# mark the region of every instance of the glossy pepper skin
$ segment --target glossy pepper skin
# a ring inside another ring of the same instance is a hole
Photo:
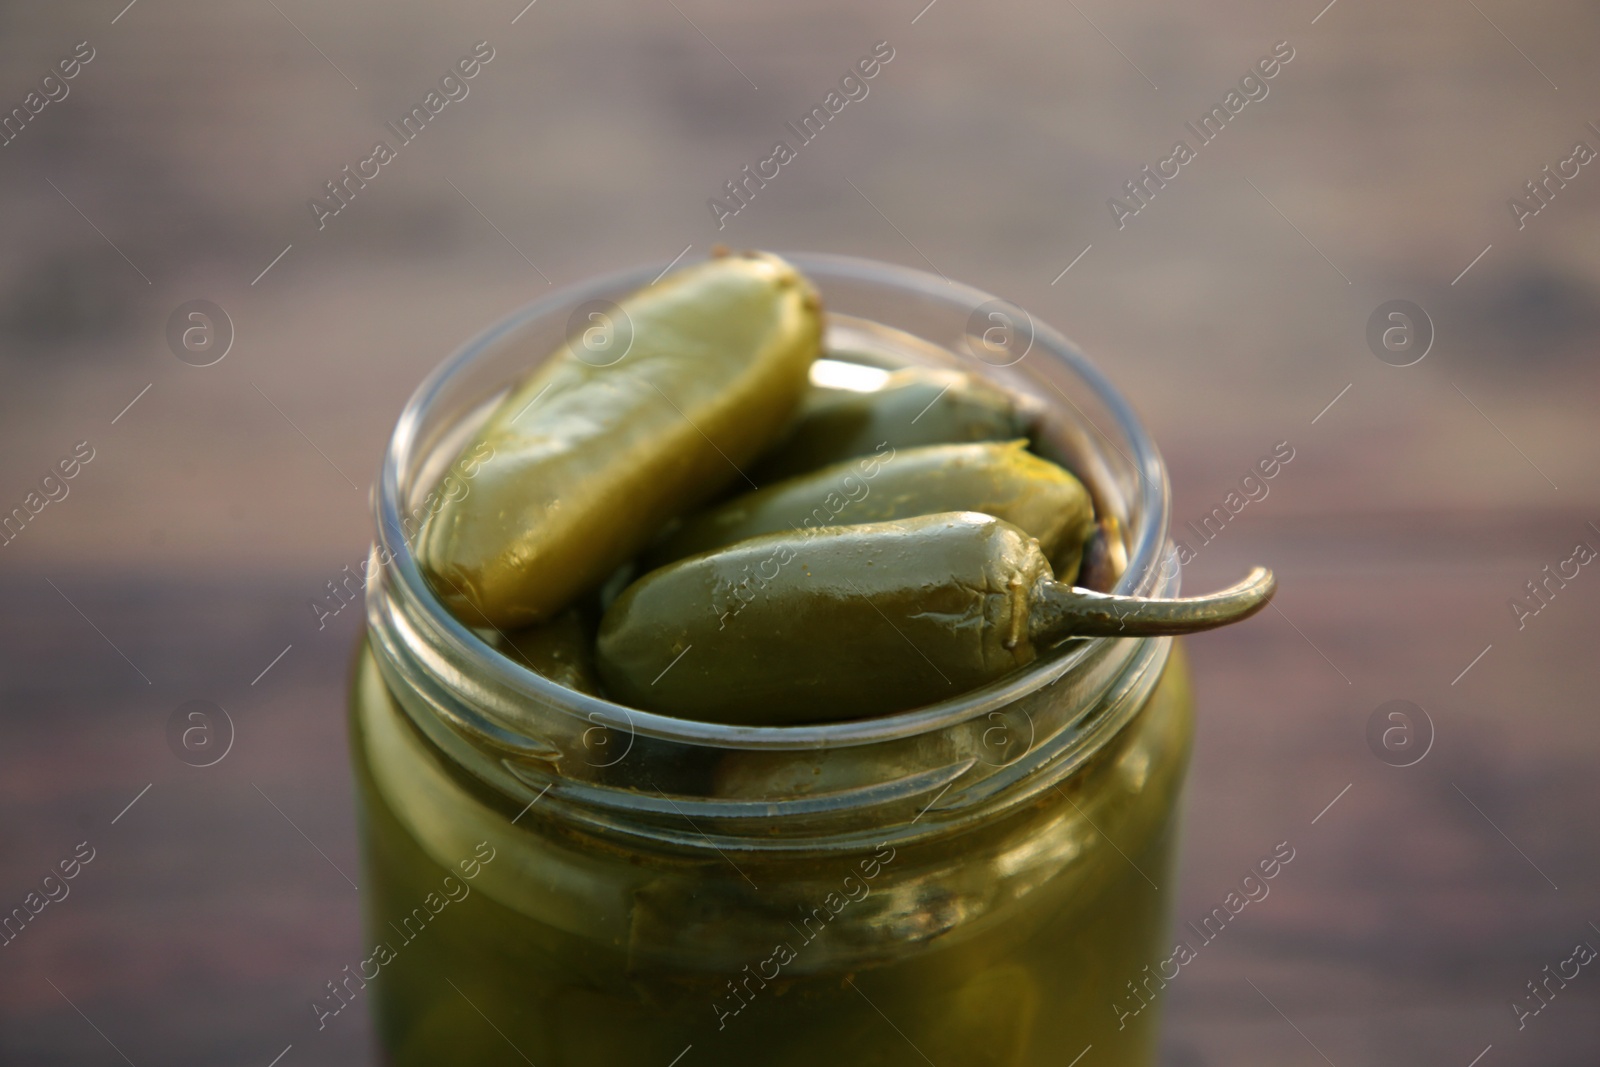
[[[448,503],[426,523],[419,539],[419,560],[440,598],[465,623],[505,628],[547,621],[642,548],[666,521],[717,493],[782,431],[806,391],[810,365],[820,352],[821,304],[811,285],[790,263],[768,253],[743,253],[685,268],[621,301],[632,340],[624,355],[579,359],[580,345],[565,345],[500,403],[466,451],[487,443],[495,449],[465,497]]]
[[[597,664],[609,696],[647,711],[712,722],[769,726],[848,720],[918,707],[977,688],[1035,660],[1039,649],[1069,637],[1145,637],[1199,632],[1246,619],[1266,606],[1277,588],[1273,573],[1259,566],[1233,586],[1197,597],[1165,599],[1103,593],[1057,582],[1037,540],[1002,519],[972,512],[934,514],[897,521],[765,535],[666,565],[634,583],[607,609],[598,634]]]
[[[791,430],[762,461],[753,477],[761,486],[840,461],[873,453],[884,443],[896,449],[944,443],[1010,440],[1027,436],[1029,420],[1013,396],[986,382],[961,372],[921,368],[905,368],[892,373],[882,387],[869,393],[818,387],[810,392]]]
[[[694,516],[645,555],[646,570],[692,555],[770,533],[879,522],[943,512],[980,512],[1005,520],[1038,539],[1059,580],[1073,580],[1084,545],[1094,529],[1093,503],[1085,487],[1068,471],[1027,451],[1023,441],[936,445],[896,450],[886,447],[869,456],[834,464],[742,495]]]
[[[602,679],[612,699],[646,710],[704,721],[752,725],[784,725],[854,719],[921,706],[988,683],[1036,657],[1028,631],[1031,588],[1051,578],[1050,565],[1034,540],[1007,522],[975,513],[945,513],[892,522],[765,535],[658,569],[635,583],[607,610],[598,635],[597,658]]]

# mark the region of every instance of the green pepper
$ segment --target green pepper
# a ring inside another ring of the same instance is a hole
[[[634,583],[608,610],[601,624],[596,655],[602,680],[613,699],[645,710],[697,720],[744,725],[783,725],[855,719],[918,707],[985,685],[1034,660],[1040,647],[1070,636],[1142,636],[1194,632],[1246,618],[1265,605],[1276,585],[1270,573],[1258,567],[1242,584],[1204,598],[1153,601],[1094,592],[1056,582],[1038,542],[1007,522],[977,513],[943,513],[884,523],[764,535],[663,567]]]
[[[898,449],[937,444],[1013,439],[1027,436],[1029,420],[1012,395],[984,381],[961,372],[908,367],[891,373],[881,388],[866,392],[814,387],[788,435],[763,460],[753,477],[762,485],[854,457],[865,456],[885,445]]]
[[[570,689],[596,696],[604,696],[594,664],[592,647],[597,611],[573,606],[548,622],[492,635],[491,643],[511,659],[550,680]]]
[[[1059,578],[1072,580],[1086,539],[1094,529],[1093,505],[1085,487],[1067,471],[1027,451],[1023,441],[928,446],[905,450],[883,449],[865,458],[848,460],[744,494],[691,518],[645,556],[645,570],[694,554],[727,546],[752,537],[781,531],[878,522],[940,512],[974,511],[1004,519],[1037,539]]]
[[[820,352],[821,301],[795,267],[768,253],[743,253],[688,267],[624,299],[610,323],[612,343],[598,354],[568,343],[500,403],[461,455],[481,456],[484,444],[493,448],[461,497],[450,499],[427,521],[419,537],[419,561],[446,605],[467,624],[506,627],[546,621],[644,547],[666,521],[707,499],[734,478],[781,432],[806,391],[810,365]]]

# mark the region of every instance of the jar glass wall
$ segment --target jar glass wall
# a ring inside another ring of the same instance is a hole
[[[1186,677],[1169,638],[1066,641],[1020,673],[949,701],[879,719],[799,727],[730,727],[655,716],[562,688],[507,659],[444,610],[420,575],[407,544],[430,509],[439,472],[507,386],[562,343],[571,311],[594,300],[617,300],[655,276],[648,268],[583,284],[534,304],[461,350],[422,386],[402,416],[382,470],[367,642],[358,661],[352,703],[352,744],[363,805],[369,954],[325,1001],[330,1012],[355,995],[371,997],[387,1059],[401,1065],[459,1062],[553,1065],[819,1063],[1018,1067],[1065,1063],[1093,1044],[1098,1064],[1151,1064],[1157,1012],[1128,1009],[1152,997],[1146,966],[1165,957],[1170,861],[1193,722]],[[862,364],[948,366],[983,376],[1024,398],[1035,417],[1035,448],[1076,472],[1125,533],[1128,563],[1115,592],[1174,596],[1177,568],[1166,552],[1166,480],[1158,454],[1122,400],[1062,337],[1003,300],[917,272],[838,257],[790,256],[820,289],[829,312],[828,350]]]

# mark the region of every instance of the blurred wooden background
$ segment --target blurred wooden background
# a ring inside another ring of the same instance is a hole
[[[1178,919],[1204,914],[1278,841],[1298,858],[1168,992],[1166,1059],[1174,1067],[1316,1064],[1594,1064],[1600,1039],[1600,978],[1585,972],[1519,1032],[1510,1003],[1582,938],[1600,946],[1596,830],[1598,572],[1583,570],[1521,631],[1507,601],[1584,539],[1600,549],[1595,350],[1600,331],[1600,171],[1586,166],[1520,231],[1505,202],[1583,141],[1600,149],[1600,11],[1575,0],[1461,0],[1166,3],[872,3],[375,2],[102,0],[0,8],[0,108],[8,111],[83,40],[95,58],[0,151],[0,510],[9,510],[84,439],[96,456],[0,555],[0,909],[10,910],[85,839],[97,856],[0,956],[0,1063],[262,1064],[364,1063],[371,1040],[353,1012],[316,1034],[307,1003],[358,950],[357,861],[342,714],[355,611],[318,630],[307,600],[365,551],[368,486],[395,414],[420,377],[468,335],[555,284],[713,244],[844,252],[936,269],[1014,300],[1077,339],[1143,412],[1172,465],[1177,520],[1199,519],[1282,440],[1296,457],[1189,569],[1190,589],[1224,582],[1257,561],[1279,569],[1281,610],[1190,643],[1203,716],[1188,809]],[[705,201],[759,159],[880,40],[895,56],[855,101],[720,233]],[[495,58],[320,232],[307,204],[482,39]],[[1282,40],[1295,58],[1120,231],[1105,205]],[[202,770],[176,760],[164,735],[174,707],[195,698],[226,707],[237,733],[226,759]],[[185,366],[167,349],[167,316],[191,298],[225,307],[238,338],[215,367]],[[1425,307],[1437,337],[1422,363],[1396,369],[1367,350],[1367,317],[1393,298]],[[1391,698],[1425,707],[1437,734],[1422,763],[1395,769],[1368,750],[1367,719]]]

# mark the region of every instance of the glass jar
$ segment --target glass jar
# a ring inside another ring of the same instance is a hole
[[[1092,1045],[1094,1067],[1152,1064],[1156,1040],[1154,963],[1164,958],[1177,808],[1191,743],[1192,713],[1185,671],[1170,638],[1066,641],[1023,671],[943,703],[873,720],[795,727],[730,727],[651,715],[563,688],[510,660],[441,607],[408,550],[448,464],[507,387],[563,342],[572,309],[618,299],[652,280],[651,267],[595,280],[539,300],[464,347],[421,386],[402,414],[381,471],[366,643],[357,662],[352,701],[352,747],[363,807],[369,955],[338,997],[370,996],[388,1063],[534,1064],[543,1067],[937,1064],[941,1067],[1066,1065]],[[1076,471],[1124,533],[1127,564],[1114,592],[1175,596],[1179,574],[1166,545],[1167,487],[1161,458],[1123,400],[1067,340],[1002,300],[921,272],[835,256],[790,256],[822,292],[829,314],[828,350],[864,364],[952,367],[979,374],[1023,398],[1036,419],[1035,447]],[[452,490],[470,492],[471,469],[459,469]]]

